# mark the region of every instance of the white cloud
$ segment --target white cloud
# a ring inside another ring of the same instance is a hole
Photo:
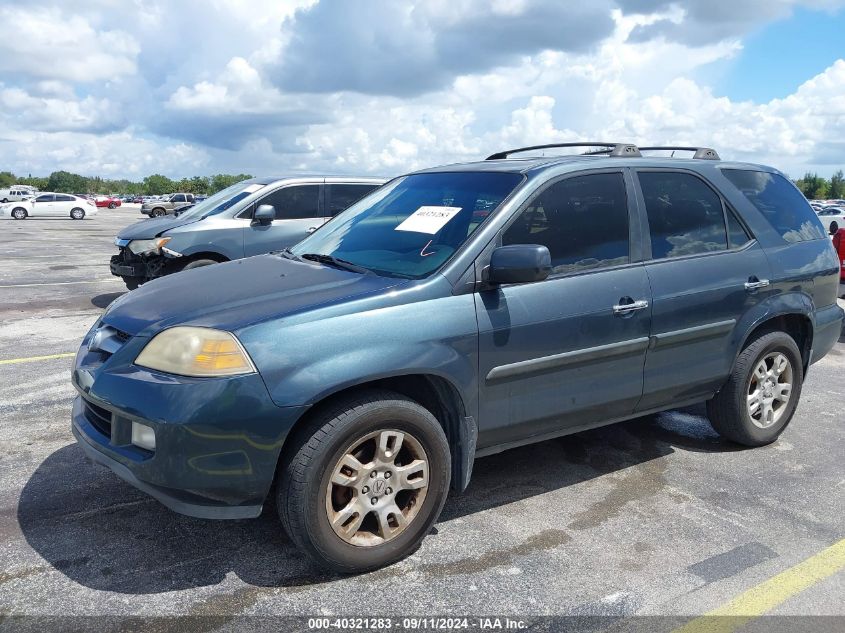
[[[0,73],[7,73],[34,78],[43,78],[84,83],[111,79],[136,73],[136,58],[140,50],[139,45],[129,33],[118,30],[108,30],[96,31],[86,19],[77,15],[67,14],[57,8],[29,8],[22,6],[0,6],[0,24],[4,25],[3,35],[0,39]]]
[[[181,175],[203,170],[266,173],[293,169],[390,175],[417,168],[478,158],[512,146],[584,139],[710,144],[726,157],[771,163],[797,176],[809,168],[828,173],[845,162],[845,158],[845,61],[838,62],[785,98],[766,103],[736,102],[713,91],[706,71],[740,54],[746,35],[800,5],[835,11],[845,0],[735,0],[731,2],[655,0],[601,0],[575,11],[553,0],[432,0],[416,3],[316,4],[316,0],[183,0],[178,3],[166,0],[79,0],[70,7],[52,0],[4,0],[0,21],[19,25],[0,42],[0,169],[41,174],[60,168],[107,175],[145,175],[145,170]],[[567,29],[557,28],[559,11],[568,15]],[[571,29],[588,23],[595,27],[573,34]]]
[[[67,86],[61,83],[41,82],[38,87],[49,95],[59,96],[34,96],[19,88],[0,89],[0,107],[5,113],[4,117],[19,128],[43,131],[77,131],[102,132],[122,128],[125,124],[125,120],[119,108],[107,98],[100,99],[90,96],[77,100],[75,96],[66,92]]]

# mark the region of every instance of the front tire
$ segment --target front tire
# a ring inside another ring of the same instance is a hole
[[[12,217],[17,220],[25,220],[28,216],[28,212],[23,208],[19,207],[12,210]]]
[[[108,208],[113,210],[114,209],[115,209],[117,205],[113,202],[108,204]]]
[[[75,220],[80,220],[84,219],[85,215],[85,211],[80,208],[75,208],[70,211],[70,217]]]
[[[735,362],[731,376],[719,393],[707,403],[707,412],[712,425],[720,435],[737,443],[754,447],[768,444],[776,440],[792,419],[800,396],[803,379],[803,365],[801,355],[794,338],[780,331],[760,335],[748,343]]]
[[[341,573],[360,573],[392,564],[415,551],[441,512],[448,491],[450,476],[450,451],[443,429],[431,413],[416,402],[396,393],[374,390],[341,400],[317,413],[292,439],[292,445],[282,465],[276,499],[281,521],[290,538],[321,566]]]
[[[166,215],[166,211],[163,209],[159,208],[155,208],[150,212],[151,217],[161,217],[165,215]]]
[[[135,277],[121,277],[125,284],[128,290],[133,290],[139,287],[142,282],[141,278]]]
[[[196,268],[212,265],[218,263],[217,261],[210,259],[198,259],[189,262],[182,267],[181,270],[190,270]]]

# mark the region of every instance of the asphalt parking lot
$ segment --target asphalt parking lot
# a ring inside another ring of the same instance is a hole
[[[436,529],[414,556],[392,567],[357,577],[326,576],[292,546],[270,511],[252,521],[214,522],[179,516],[85,459],[70,435],[70,355],[102,310],[126,289],[107,269],[117,230],[142,216],[132,204],[85,220],[32,220],[0,223],[0,530],[0,615],[201,615],[230,617],[243,614],[304,615],[532,615],[613,616],[601,626],[624,627],[629,616],[694,616],[733,605],[752,614],[845,616],[845,562],[830,554],[845,535],[845,339],[809,373],[795,420],[776,444],[746,451],[717,438],[699,408],[649,417],[479,459],[469,491],[450,498]],[[810,582],[795,581],[795,566],[816,554],[831,573],[809,572]],[[649,628],[671,630],[677,622],[654,619]],[[757,620],[742,630],[768,630],[765,620]]]

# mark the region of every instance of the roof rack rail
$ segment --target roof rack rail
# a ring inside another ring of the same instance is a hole
[[[504,159],[515,153],[554,148],[579,147],[602,147],[606,149],[587,152],[587,155],[594,154],[607,154],[613,157],[637,157],[641,156],[640,152],[636,145],[620,143],[584,142],[574,142],[570,143],[557,143],[517,148],[495,153],[487,157],[486,160],[493,160]]]
[[[649,147],[640,147],[639,149],[643,151],[660,150],[667,150],[690,151],[694,152],[693,159],[706,160],[721,160],[719,154],[714,149],[703,147],[677,146],[651,146]]]

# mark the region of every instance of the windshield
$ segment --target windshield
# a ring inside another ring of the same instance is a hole
[[[292,249],[294,255],[314,254],[331,256],[370,270],[380,275],[417,279],[427,277],[449,259],[478,227],[523,180],[522,174],[497,172],[446,172],[417,174],[400,178],[377,190],[334,218],[322,228]]]
[[[235,204],[253,193],[265,187],[265,184],[257,183],[241,182],[220,191],[212,196],[197,204],[192,208],[180,215],[180,218],[200,219],[212,215],[220,213],[230,208]]]

